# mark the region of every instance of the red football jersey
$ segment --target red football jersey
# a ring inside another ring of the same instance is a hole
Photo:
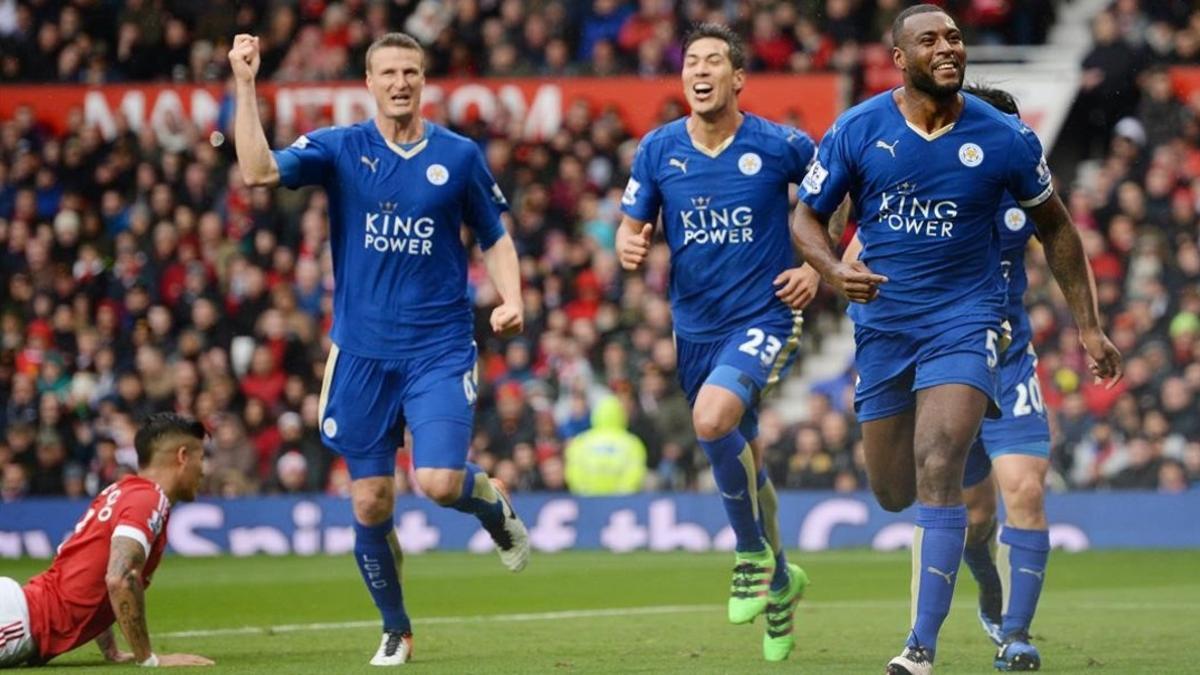
[[[114,536],[127,536],[141,543],[148,555],[142,573],[142,582],[148,586],[166,545],[166,524],[169,513],[169,501],[159,485],[140,476],[128,476],[99,493],[66,541],[59,548],[58,553],[48,570],[32,578],[24,588],[30,615],[30,631],[36,642],[40,657],[43,662],[92,640],[115,622],[115,618],[108,595],[105,579],[110,555],[110,543]]]

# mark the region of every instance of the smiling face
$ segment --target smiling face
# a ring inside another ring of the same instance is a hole
[[[693,112],[704,117],[715,117],[732,106],[736,106],[736,94],[744,86],[745,70],[734,67],[730,57],[730,47],[726,41],[711,37],[696,39],[685,52],[682,76],[685,96]]]
[[[900,38],[893,50],[893,58],[896,66],[904,72],[905,85],[922,92],[936,99],[943,99],[955,95],[962,88],[965,75],[966,51],[961,32],[951,17],[944,13],[935,11],[916,14],[906,19],[900,33]]]
[[[392,119],[402,119],[419,114],[421,94],[424,86],[423,54],[418,50],[401,47],[386,46],[379,48],[372,53],[368,67],[366,81],[367,88],[375,98],[380,116]]]

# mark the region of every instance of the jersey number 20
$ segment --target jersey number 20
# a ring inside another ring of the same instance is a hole
[[[1027,383],[1020,383],[1016,384],[1017,394],[1017,400],[1013,409],[1013,416],[1018,418],[1035,412],[1040,415],[1044,412],[1045,407],[1038,377],[1035,373],[1030,378]]]

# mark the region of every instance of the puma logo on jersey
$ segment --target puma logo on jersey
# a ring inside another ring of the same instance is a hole
[[[883,140],[877,140],[874,147],[887,150],[892,157],[896,158],[895,148],[898,143],[898,139],[890,144],[885,143]]]
[[[669,158],[668,165],[678,168],[682,173],[687,173],[687,160],[681,160],[674,158]]]
[[[379,162],[379,158],[375,158],[372,162],[368,157],[364,156],[360,156],[361,162],[366,165],[371,169],[372,173],[376,173],[378,164]]]

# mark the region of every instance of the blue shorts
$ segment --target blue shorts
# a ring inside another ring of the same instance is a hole
[[[1014,345],[1004,356],[1000,372],[1000,398],[1001,418],[984,420],[980,434],[968,455],[963,485],[969,487],[976,485],[990,475],[993,458],[1007,454],[1020,454],[1049,459],[1050,437],[1044,401],[1036,374],[1037,356],[1031,344],[1025,342],[1024,346]]]
[[[785,376],[794,362],[799,344],[803,321],[798,312],[791,321],[772,317],[757,321],[748,321],[743,328],[733,331],[726,338],[705,342],[695,342],[676,335],[677,363],[679,381],[690,405],[694,405],[702,385],[707,384],[719,386],[737,395],[746,409],[738,429],[749,442],[758,436],[758,421],[757,408],[763,395]]]
[[[462,469],[465,464],[473,423],[477,388],[475,371],[476,349],[473,343],[467,349],[460,347],[431,355],[407,359],[381,359],[367,358],[342,352],[334,344],[326,364],[318,414],[321,421],[321,436],[324,443],[345,458],[352,479],[394,475],[396,450],[403,444],[406,423],[413,433],[413,465],[418,468],[441,468]]]
[[[888,332],[860,326],[855,327],[856,363],[858,374],[855,395],[855,408],[859,423],[892,416],[914,407],[917,391],[944,384],[964,384],[977,388],[990,397],[989,418],[997,416],[999,347],[1002,322],[986,317],[965,317],[956,323],[896,332]]]

